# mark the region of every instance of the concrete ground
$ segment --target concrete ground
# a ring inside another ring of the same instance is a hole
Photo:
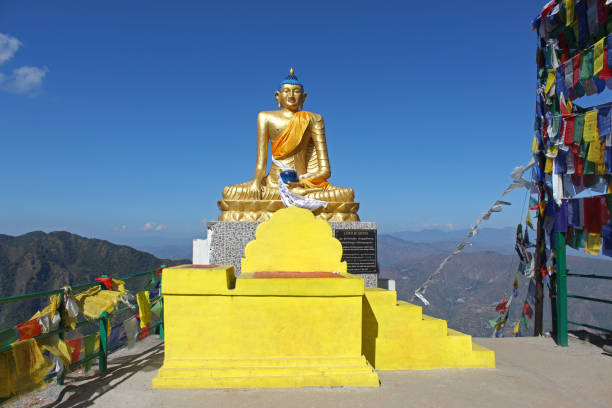
[[[557,347],[551,338],[507,338],[501,339],[477,338],[476,342],[496,351],[497,369],[477,369],[379,372],[381,388],[342,388],[177,390],[153,390],[150,382],[163,362],[163,345],[156,336],[151,336],[130,350],[124,349],[110,356],[109,369],[102,375],[72,373],[64,386],[51,385],[41,392],[27,395],[5,402],[6,407],[87,407],[91,406],[112,407],[308,407],[479,407],[612,407],[612,357],[593,345],[577,339],[570,339],[570,347]]]

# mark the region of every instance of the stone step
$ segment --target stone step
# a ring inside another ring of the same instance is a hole
[[[345,373],[319,374],[293,375],[263,376],[231,377],[157,377],[153,379],[153,388],[159,388],[190,389],[195,388],[283,388],[306,387],[348,386],[355,387],[379,387],[380,383],[377,374],[373,371],[366,373]]]
[[[214,368],[206,367],[174,368],[168,368],[162,367],[158,373],[158,377],[162,378],[223,378],[246,377],[306,376],[317,375],[366,374],[372,372],[372,368],[367,365],[354,365],[350,366],[322,366],[292,367],[221,367]]]
[[[295,358],[291,357],[279,358],[247,359],[165,359],[164,364],[164,368],[218,368],[241,367],[292,367],[315,366],[342,366],[365,365],[367,361],[363,355],[359,357],[321,357]]]

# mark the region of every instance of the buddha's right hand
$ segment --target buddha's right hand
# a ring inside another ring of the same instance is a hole
[[[249,194],[252,198],[257,200],[261,199],[261,182],[258,180],[253,180],[248,187]]]

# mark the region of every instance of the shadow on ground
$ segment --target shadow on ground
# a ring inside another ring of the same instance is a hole
[[[612,334],[599,334],[591,332],[584,330],[570,330],[569,333],[574,336],[581,340],[585,341],[598,347],[602,349],[602,354],[608,355],[612,356]]]
[[[94,401],[126,381],[140,371],[152,371],[157,370],[162,366],[163,360],[163,344],[159,344],[140,353],[114,357],[109,363],[106,371],[88,377],[66,378],[65,385],[55,401],[42,407],[46,408],[77,407],[88,407],[94,405]]]

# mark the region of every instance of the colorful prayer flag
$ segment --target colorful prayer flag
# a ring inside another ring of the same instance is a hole
[[[79,361],[80,357],[80,353],[82,348],[82,343],[83,337],[79,337],[74,339],[68,340],[65,341],[68,346],[70,350],[71,360],[71,364],[73,364]]]
[[[504,297],[501,303],[498,304],[495,309],[498,312],[504,314],[508,313],[507,306],[507,300],[505,296]]]
[[[596,75],[603,69],[604,63],[604,45],[605,37],[595,43],[594,48],[594,69],[593,73]]]
[[[488,322],[491,328],[495,328],[498,324],[503,318],[503,315],[500,314],[494,318],[488,320]]]
[[[518,320],[513,329],[513,333],[514,337],[520,337],[520,328],[521,320]]]
[[[95,280],[93,281],[97,281],[102,283],[107,290],[113,290],[112,283],[112,278],[106,277],[98,277],[93,279]]]
[[[149,291],[142,291],[137,294],[136,297],[139,309],[140,325],[141,328],[145,328],[149,324],[151,320],[151,316],[149,298]]]
[[[523,307],[523,314],[529,317],[529,319],[531,319],[533,315],[533,311],[530,305],[526,300]]]
[[[591,142],[599,139],[598,126],[598,110],[592,110],[587,112],[586,112],[585,116],[584,129],[583,137],[586,142]]]
[[[565,0],[566,18],[566,26],[571,26],[575,19],[574,14],[575,4],[575,0]]]
[[[553,86],[555,85],[556,77],[556,70],[554,69],[549,69],[546,83],[545,88],[545,93],[548,94]]]
[[[83,341],[85,352],[85,356],[89,356],[94,354],[99,342],[99,333],[93,333],[83,337]],[[85,365],[84,370],[87,371],[91,368],[92,360],[89,360]]]
[[[589,233],[587,236],[587,240],[585,250],[585,252],[590,254],[593,255],[597,255],[600,253],[601,249],[601,234],[595,233]]]
[[[148,336],[150,331],[150,324],[148,324],[143,328],[141,328],[140,336],[140,340],[142,340]]]
[[[11,327],[13,328],[5,329],[7,330],[0,331],[0,347],[9,345],[13,343],[18,340],[19,336],[19,333],[16,327]]]
[[[18,340],[20,341],[38,336],[40,335],[42,331],[41,327],[37,318],[17,325],[17,329],[19,334]]]
[[[612,225],[606,225],[602,226],[602,254],[609,257],[612,257]]]

